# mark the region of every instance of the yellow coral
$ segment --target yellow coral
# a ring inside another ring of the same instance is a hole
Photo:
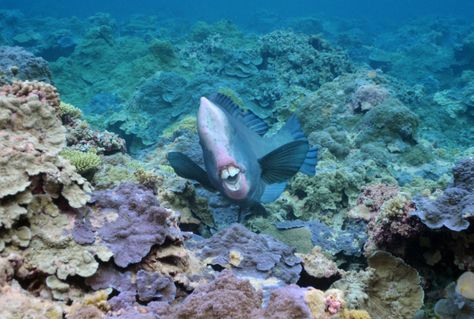
[[[364,310],[350,310],[344,309],[343,314],[343,318],[346,319],[371,319],[371,318],[368,312]]]
[[[163,130],[162,137],[167,138],[168,138],[172,137],[173,133],[177,131],[178,130],[186,130],[195,131],[196,129],[196,118],[193,116],[185,116],[185,117],[169,126],[167,128]]]
[[[59,109],[59,116],[60,114],[61,118],[68,117],[74,119],[80,118],[82,117],[82,113],[80,109],[70,104],[62,102],[60,102]]]

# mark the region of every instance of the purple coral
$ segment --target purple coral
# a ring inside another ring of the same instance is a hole
[[[92,212],[77,220],[73,232],[74,238],[80,242],[90,242],[90,231],[94,231],[99,238],[113,253],[115,264],[121,267],[126,267],[131,264],[140,262],[149,252],[153,245],[163,245],[167,239],[175,241],[182,239],[182,235],[170,210],[161,207],[153,192],[140,185],[129,183],[123,183],[115,188],[103,191],[97,191],[92,194]]]
[[[467,229],[470,224],[468,219],[474,215],[474,158],[470,158],[459,161],[453,169],[454,182],[446,189],[442,195],[435,200],[431,200],[420,196],[414,199],[417,209],[411,215],[418,216],[423,223],[433,230],[444,226],[453,231],[461,231]]]
[[[217,233],[210,238],[197,243],[198,255],[203,259],[208,260],[211,265],[223,267],[231,266],[235,274],[248,275],[258,277],[275,277],[286,283],[296,283],[302,268],[300,259],[294,255],[294,249],[281,242],[278,241],[267,235],[255,234],[240,224],[234,224],[229,227]]]

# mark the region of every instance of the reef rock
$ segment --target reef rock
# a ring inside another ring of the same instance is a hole
[[[50,83],[51,81],[51,73],[49,69],[48,64],[43,58],[34,56],[33,54],[20,47],[0,46],[0,85],[3,84],[8,83],[14,80],[35,80]]]

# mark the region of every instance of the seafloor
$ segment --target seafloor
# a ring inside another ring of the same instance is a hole
[[[137,16],[121,22],[104,13],[85,18],[26,17],[17,11],[0,11],[0,253],[0,318],[242,319],[367,318],[381,319],[474,318],[474,194],[474,24],[457,19],[425,18],[386,28],[374,28],[360,21],[314,18],[278,19],[270,14],[255,21],[251,31],[226,21],[193,23],[151,16]],[[319,149],[316,176],[297,175],[290,180],[285,192],[264,211],[249,213],[242,224],[238,224],[239,208],[226,202],[221,196],[175,175],[166,158],[167,152],[178,149],[202,165],[195,118],[200,96],[221,92],[243,108],[251,109],[276,130],[295,112],[311,144]]]

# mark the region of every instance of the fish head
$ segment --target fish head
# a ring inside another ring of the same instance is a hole
[[[248,155],[249,151],[244,142],[239,139],[239,134],[238,130],[232,121],[230,114],[216,105],[205,97],[201,97],[199,110],[197,116],[198,132],[207,172],[212,183],[230,199],[238,201],[244,201],[252,191],[253,180],[259,173],[254,171],[253,166]]]

